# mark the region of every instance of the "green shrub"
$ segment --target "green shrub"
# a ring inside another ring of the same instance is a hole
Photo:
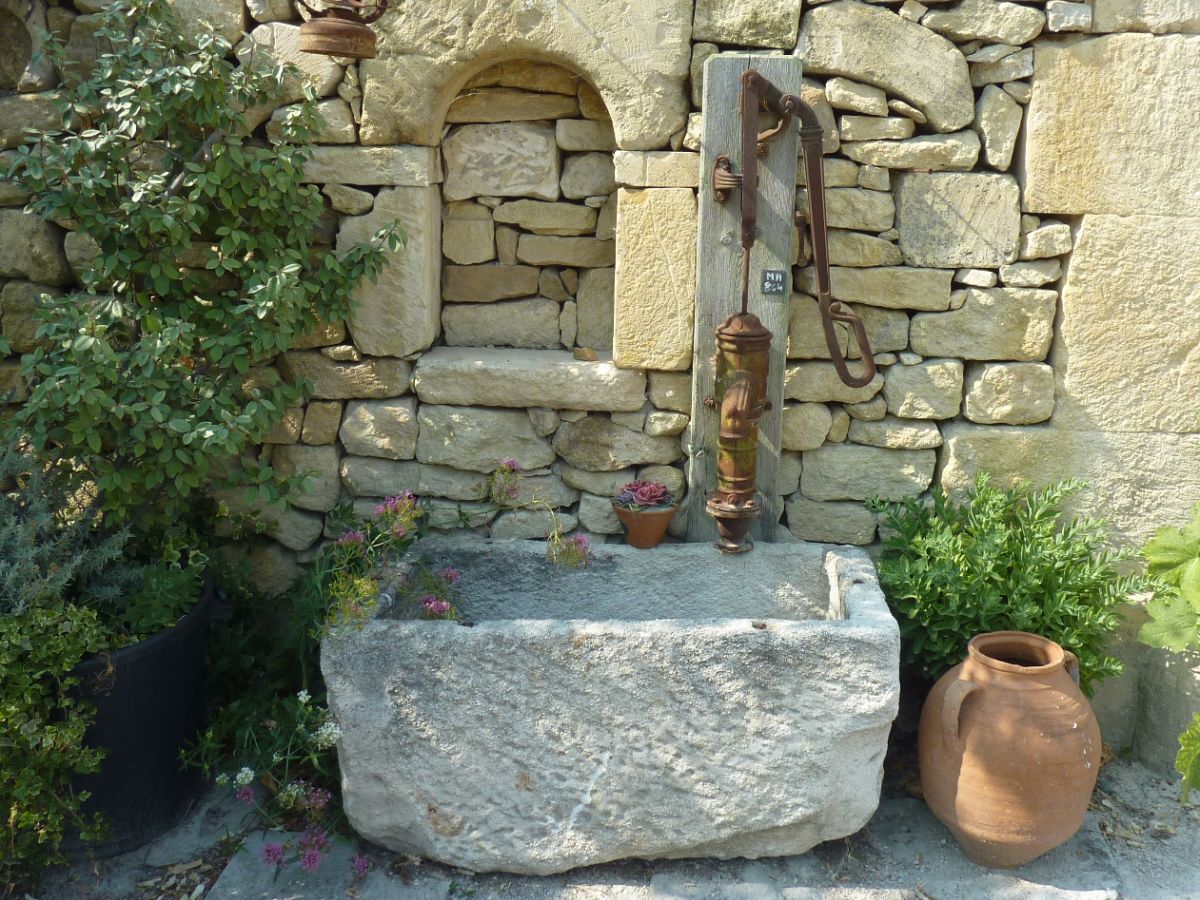
[[[228,463],[255,446],[301,396],[300,386],[252,376],[314,327],[346,318],[353,289],[364,276],[375,276],[399,240],[391,228],[339,255],[317,242],[324,205],[317,187],[302,182],[316,116],[314,98],[289,110],[280,139],[267,142],[247,134],[243,111],[272,103],[288,70],[235,62],[228,42],[209,32],[191,43],[175,23],[167,0],[120,0],[101,13],[98,46],[111,48],[83,81],[68,74],[61,105],[65,130],[47,133],[20,150],[11,175],[32,194],[31,211],[67,224],[99,246],[81,293],[42,298],[41,348],[26,356],[23,372],[32,389],[16,420],[47,461],[63,461],[98,488],[99,503],[111,523],[129,525],[138,549],[186,545],[199,491],[232,482],[268,484],[269,468]]]
[[[1090,695],[1096,681],[1122,672],[1122,662],[1106,653],[1106,640],[1119,624],[1118,608],[1145,580],[1119,574],[1117,563],[1128,555],[1107,549],[1103,523],[1088,517],[1061,518],[1062,502],[1084,486],[1076,480],[1065,480],[1038,491],[1024,485],[1003,491],[989,484],[987,477],[980,475],[964,503],[955,503],[935,488],[930,504],[914,498],[899,503],[871,502],[872,508],[883,513],[884,527],[892,532],[885,540],[879,571],[881,584],[900,625],[905,657],[927,677],[936,678],[964,659],[968,640],[980,633],[1002,630],[1022,630],[1052,639],[1079,657],[1081,687]]]
[[[1146,607],[1151,619],[1140,629],[1139,639],[1146,644],[1175,651],[1200,650],[1200,505],[1193,510],[1193,520],[1183,528],[1161,527],[1143,550],[1150,576],[1156,580],[1155,594]],[[1183,796],[1185,800],[1191,790],[1200,789],[1200,713],[1197,714],[1179,738],[1180,748],[1176,760],[1176,768],[1183,777]]]

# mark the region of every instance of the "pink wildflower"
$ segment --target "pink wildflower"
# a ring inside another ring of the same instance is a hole
[[[351,530],[344,533],[337,539],[336,543],[342,546],[362,544],[365,540],[365,536],[363,532],[355,530]]]
[[[430,614],[437,616],[443,615],[450,610],[450,602],[432,595],[426,595],[421,600],[423,608]]]
[[[317,812],[323,811],[329,804],[331,797],[330,791],[317,787],[313,787],[308,789],[303,801],[303,805],[309,810]]]
[[[351,862],[354,872],[357,877],[364,877],[370,868],[370,863],[366,856],[356,853],[351,857]]]
[[[587,534],[581,533],[576,533],[569,538],[569,542],[575,545],[575,547],[581,551],[587,551],[590,547],[590,538]]]
[[[512,473],[518,473],[522,471],[522,468],[519,462],[513,458],[506,458],[501,460],[498,467],[500,470]]]
[[[285,851],[284,846],[279,843],[272,842],[264,845],[262,849],[262,861],[266,864],[280,867],[284,864]]]
[[[305,871],[311,873],[316,871],[320,865],[321,855],[319,851],[315,849],[308,849],[303,852],[300,859],[300,867]]]
[[[461,573],[457,570],[451,567],[447,567],[437,571],[437,576],[442,579],[451,584],[457,583],[461,578]]]
[[[255,801],[255,794],[253,788],[248,785],[246,785],[237,789],[235,795],[236,799],[248,805],[253,805]]]

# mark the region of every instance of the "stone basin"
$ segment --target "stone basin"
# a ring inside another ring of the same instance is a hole
[[[602,544],[588,570],[562,570],[546,562],[544,543],[433,538],[419,544],[414,555],[433,568],[451,564],[463,573],[461,611],[472,626],[399,617],[396,608],[325,640],[321,659],[331,707],[343,732],[338,748],[346,813],[356,832],[384,847],[476,871],[547,874],[623,858],[754,857],[794,854],[861,829],[877,807],[888,731],[897,710],[899,637],[868,556],[861,549],[817,544],[759,544],[751,554],[723,557],[706,544],[668,544],[651,551]]]

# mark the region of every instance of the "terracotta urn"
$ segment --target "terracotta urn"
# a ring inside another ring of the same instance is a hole
[[[673,518],[678,509],[678,505],[636,511],[620,505],[613,501],[613,508],[626,530],[626,542],[631,546],[642,549],[650,549],[656,547],[662,541]]]
[[[926,801],[936,816],[950,829],[968,857],[980,865],[1016,868],[1072,838],[1083,821],[1100,768],[1101,740],[1097,719],[1077,684],[1079,663],[1074,655],[1049,639],[1022,632],[1008,631],[980,634],[969,642],[967,659],[944,675],[931,690],[922,711],[918,735],[921,780]]]

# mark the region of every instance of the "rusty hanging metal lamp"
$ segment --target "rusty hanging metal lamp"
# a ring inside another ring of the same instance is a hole
[[[754,547],[746,535],[762,507],[756,485],[758,421],[768,408],[767,387],[771,333],[748,308],[750,257],[757,236],[758,158],[766,154],[768,141],[783,133],[798,116],[809,198],[809,224],[822,325],[832,360],[841,380],[850,386],[861,387],[874,379],[876,368],[862,320],[833,299],[831,293],[822,157],[822,130],[814,111],[797,96],[783,93],[755,69],[749,69],[741,75],[741,141],[742,173],[735,173],[729,156],[719,156],[714,163],[711,182],[715,199],[723,204],[734,190],[740,190],[742,263],[741,310],[729,316],[716,330],[716,379],[714,395],[704,402],[719,411],[716,490],[706,503],[706,511],[715,518],[719,535],[716,547],[726,553],[742,553]],[[865,366],[860,376],[851,374],[839,349],[836,321],[852,327]],[[780,117],[777,126],[759,134],[758,114],[763,109]]]
[[[321,8],[315,8],[304,0],[297,0],[312,15],[300,28],[298,46],[302,52],[355,59],[374,58],[376,54],[376,36],[369,26],[383,15],[388,7],[388,0],[322,0]]]

